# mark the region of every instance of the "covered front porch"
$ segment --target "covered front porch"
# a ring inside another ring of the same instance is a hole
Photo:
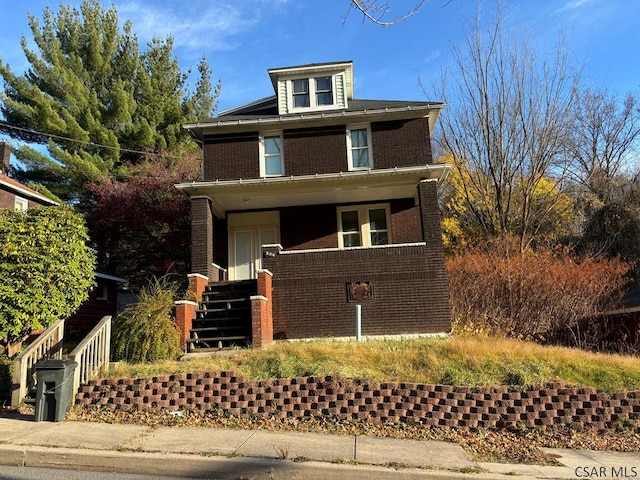
[[[440,333],[450,331],[450,319],[447,282],[444,264],[437,194],[439,184],[449,170],[447,164],[296,177],[182,184],[177,187],[189,195],[192,203],[192,273],[207,283],[257,279],[257,292],[251,299],[252,346],[260,346],[274,340],[354,336],[355,304],[360,303],[363,316],[362,334],[366,336]],[[340,212],[344,209],[358,209],[364,204],[376,209],[383,203],[388,212],[388,236],[382,244],[347,245],[341,237]]]
[[[261,246],[267,244],[282,244],[285,249],[336,248],[340,247],[337,235],[329,244],[326,238],[321,241],[308,238],[302,241],[296,233],[315,228],[320,220],[331,222],[329,227],[335,236],[337,229],[335,206],[406,200],[419,208],[411,236],[399,235],[389,243],[439,242],[440,232],[428,227],[435,220],[439,226],[439,211],[437,201],[437,187],[444,179],[450,167],[444,163],[400,168],[358,171],[291,177],[282,177],[242,180],[188,183],[176,185],[178,189],[190,196],[192,207],[192,272],[204,275],[213,280],[238,280],[255,278],[262,265]],[[287,225],[280,225],[281,214],[297,211],[296,216],[289,215]],[[327,231],[318,234],[327,237]]]

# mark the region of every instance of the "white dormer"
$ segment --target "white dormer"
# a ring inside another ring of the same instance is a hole
[[[278,114],[291,114],[327,110],[343,109],[348,107],[348,100],[353,98],[353,62],[343,62],[316,64],[272,69],[268,71],[278,99]]]

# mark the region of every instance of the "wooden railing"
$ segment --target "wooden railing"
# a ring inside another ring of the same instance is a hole
[[[12,385],[12,399],[11,404],[13,408],[17,408],[26,396],[28,391],[35,386],[35,364],[42,359],[61,359],[62,355],[64,328],[64,319],[58,321],[52,325],[19,355],[14,361]]]
[[[111,316],[105,316],[101,320],[84,339],[76,347],[69,355],[70,359],[74,360],[78,365],[75,370],[74,381],[74,392],[77,391],[80,385],[85,383],[103,373],[107,370],[110,360]]]

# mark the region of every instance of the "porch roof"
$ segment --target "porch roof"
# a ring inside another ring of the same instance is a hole
[[[417,184],[422,180],[443,181],[451,167],[447,164],[430,164],[418,166],[403,167],[299,176],[184,183],[177,184],[176,188],[191,197],[205,196],[211,199],[214,213],[219,218],[223,217],[227,211],[239,211],[280,208],[290,206],[368,202],[415,197]]]

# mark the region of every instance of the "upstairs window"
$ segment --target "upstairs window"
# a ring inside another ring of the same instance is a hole
[[[315,78],[315,83],[316,105],[334,105],[333,96],[332,81],[331,77],[321,77],[319,78]]]
[[[342,207],[338,209],[339,248],[361,247],[369,247],[373,246],[386,245],[391,243],[389,227],[390,221],[389,205],[364,205],[355,207]]]
[[[291,94],[290,103],[292,110],[321,108],[334,106],[336,103],[334,92],[334,81],[332,76],[319,77],[295,79],[290,81],[290,88]]]
[[[369,126],[360,126],[347,129],[347,139],[349,170],[371,169],[373,166],[371,148],[371,135]]]
[[[284,175],[284,161],[282,147],[282,138],[280,134],[268,134],[260,137],[260,177],[272,177]]]
[[[293,108],[305,108],[310,107],[309,83],[309,79],[299,79],[293,81],[293,93],[292,91],[293,99]]]

